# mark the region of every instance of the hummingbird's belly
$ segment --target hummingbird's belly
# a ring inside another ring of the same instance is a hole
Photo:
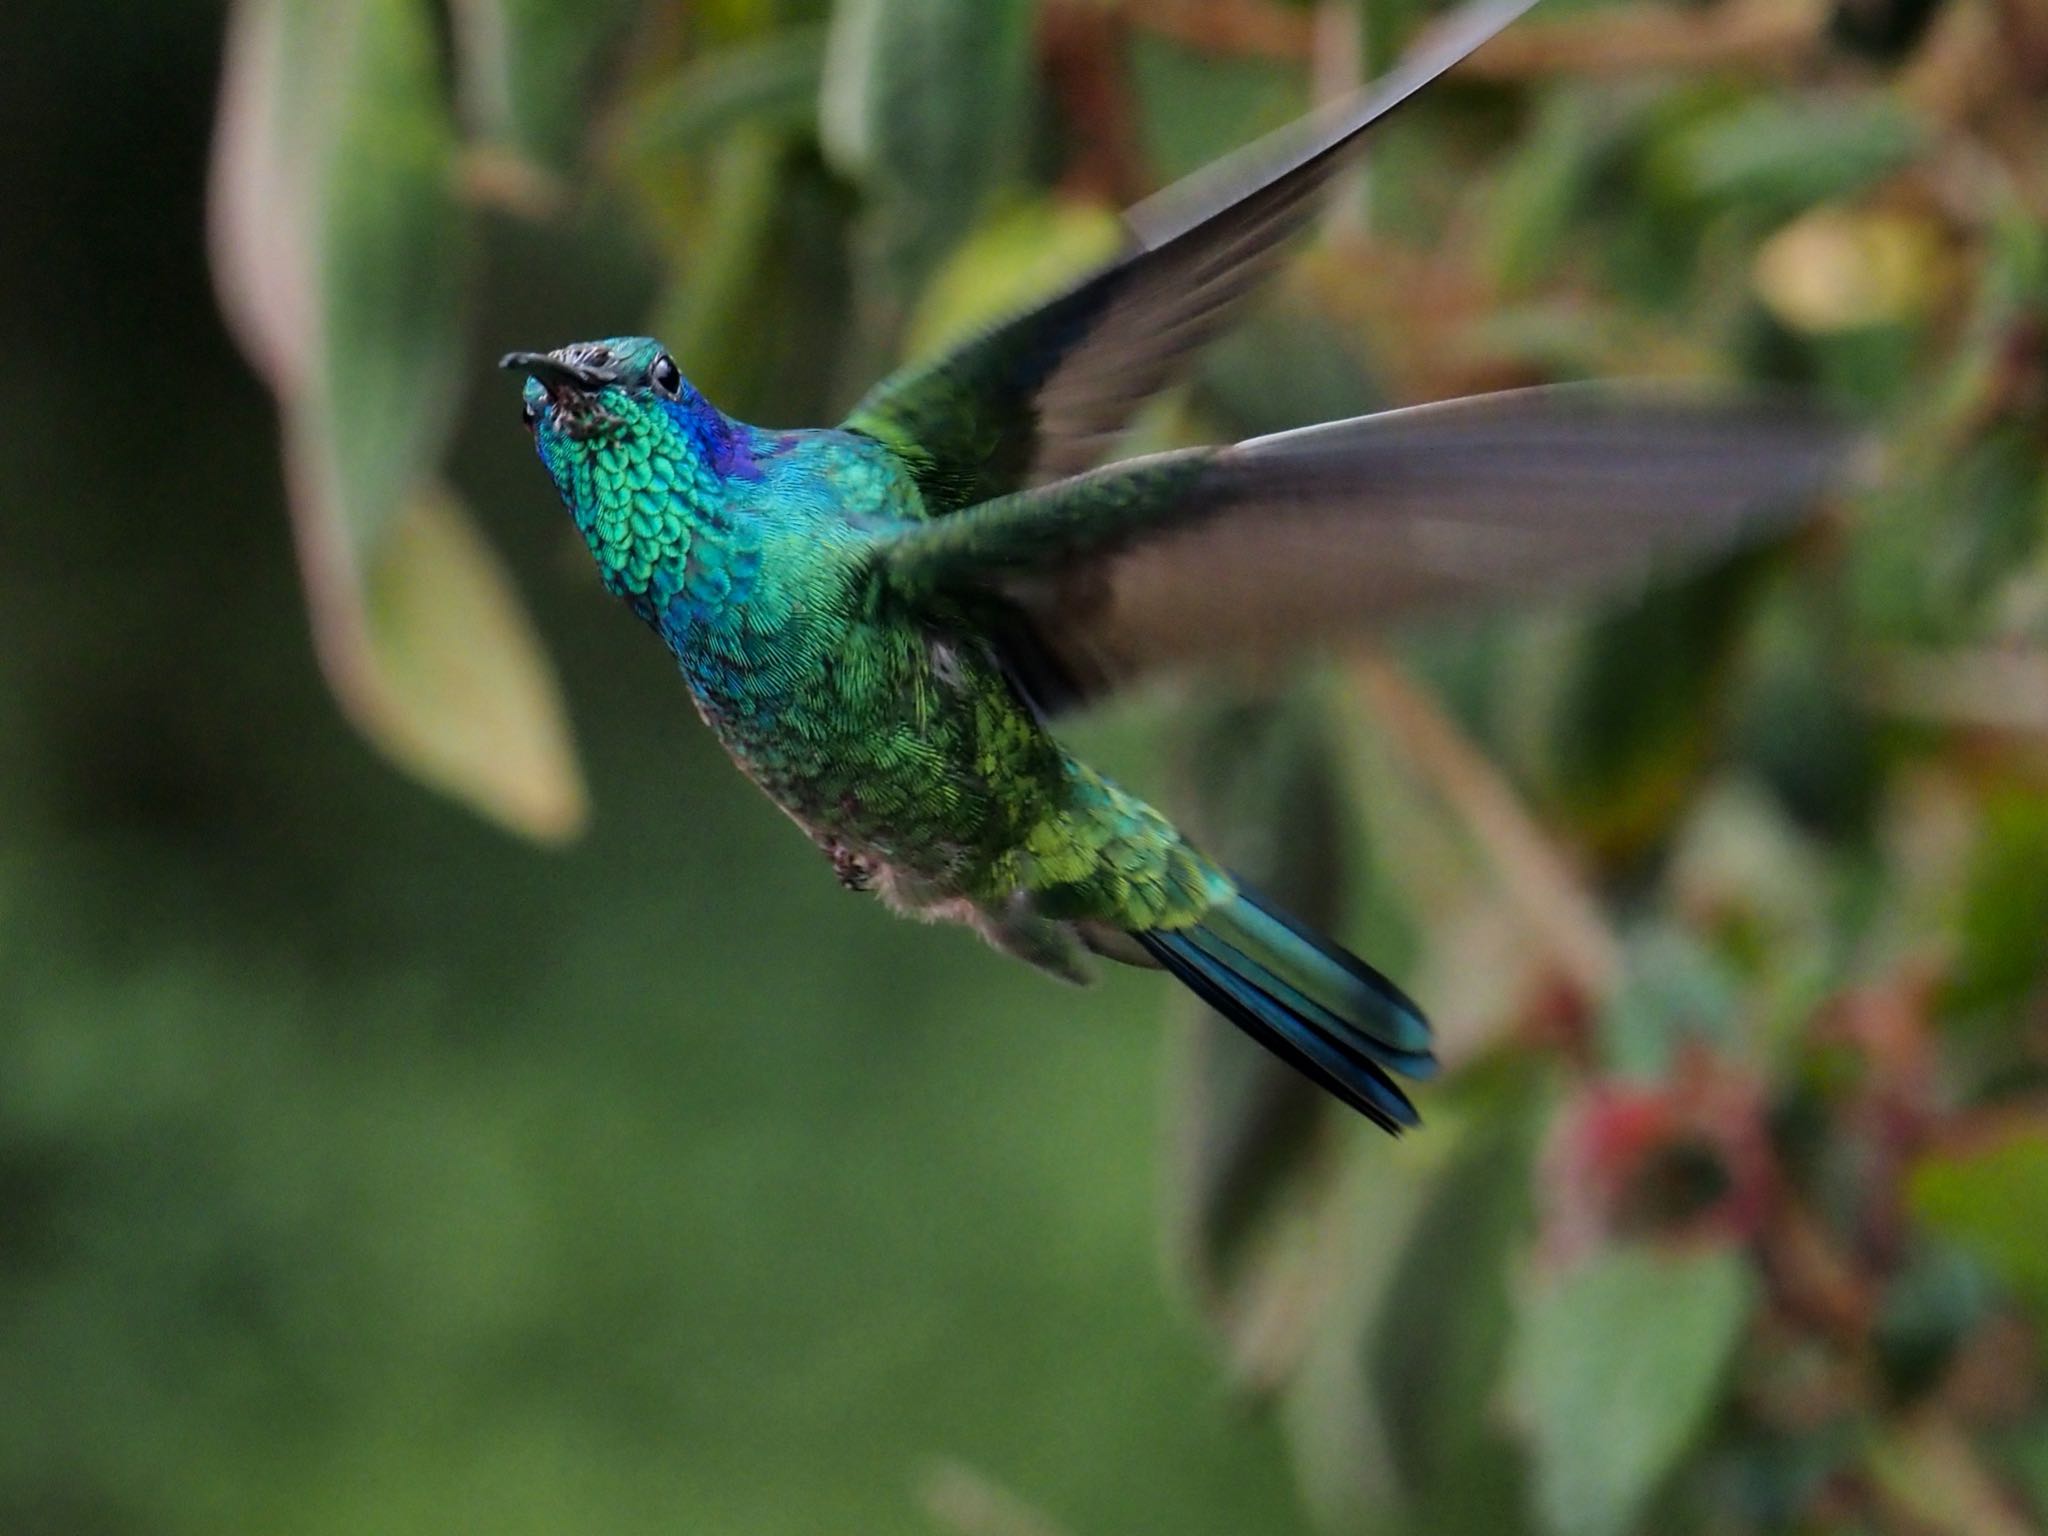
[[[700,712],[741,769],[831,854],[915,877],[938,892],[967,895],[1005,888],[1023,840],[1063,790],[1064,757],[984,656],[964,656],[943,642],[878,626],[856,626],[807,666],[778,668],[784,685],[779,689],[704,687],[692,667],[692,691]]]

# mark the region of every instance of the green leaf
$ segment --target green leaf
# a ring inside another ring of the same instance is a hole
[[[1318,1290],[1308,1277],[1334,1254],[1323,1238],[1336,1169],[1332,1106],[1322,1090],[1251,1042],[1209,1009],[1188,1006],[1192,1021],[1173,1105],[1166,1195],[1170,1256],[1212,1327],[1224,1338],[1240,1385],[1270,1388],[1288,1373],[1313,1321],[1303,1300]],[[1333,927],[1344,888],[1341,788],[1314,702],[1299,693],[1289,698],[1217,704],[1187,734],[1181,756],[1190,777],[1189,822],[1219,858],[1264,887],[1310,923]]]
[[[1503,1512],[1518,1507],[1525,1493],[1522,1460],[1491,1410],[1511,1338],[1510,1275],[1533,1225],[1533,1162],[1543,1100],[1528,1073],[1518,1070],[1459,1101],[1456,1122],[1431,1126],[1432,1134],[1453,1136],[1455,1144],[1433,1181],[1369,1324],[1364,1355],[1365,1378],[1396,1474],[1424,1529],[1471,1532],[1500,1528]]]
[[[1814,601],[1801,589],[1773,591],[1761,626],[1755,666],[1741,682],[1735,706],[1735,744],[1742,761],[1769,785],[1781,803],[1808,829],[1847,844],[1866,837],[1882,790],[1882,765],[1874,724],[1867,709],[1853,695],[1839,657],[1839,600]]]
[[[1246,315],[1205,351],[1199,365],[1196,397],[1206,416],[1217,418],[1217,437],[1234,441],[1313,423],[1352,417],[1386,405],[1385,395],[1361,361],[1357,340],[1330,322],[1328,316],[1290,292]]]
[[[1162,183],[1173,181],[1298,116],[1307,106],[1306,83],[1299,69],[1253,58],[1203,54],[1141,30],[1135,35],[1131,52],[1132,82],[1140,110],[1142,140],[1152,168]]]
[[[375,586],[417,583],[406,561],[484,569],[415,534],[438,501],[433,486],[460,401],[472,228],[455,190],[456,130],[444,93],[433,15],[421,0],[349,0],[316,9],[274,0],[243,0],[234,15],[216,147],[213,228],[216,275],[230,323],[279,401],[297,542],[320,659],[331,686],[360,726],[397,759],[499,819],[537,836],[563,836],[581,820],[582,792],[551,683],[530,641],[494,680],[525,693],[449,711],[443,689],[419,686],[421,677],[474,675],[473,648],[524,632],[502,578],[473,576],[460,595],[487,623],[486,635],[404,623],[397,647],[368,609]],[[462,729],[480,733],[456,752],[451,737]],[[537,751],[533,738],[552,732],[551,746]]]
[[[1657,144],[1655,169],[1666,186],[1692,197],[1744,207],[1745,212],[1790,214],[1818,202],[1851,196],[1907,164],[1921,149],[1925,135],[1918,122],[1891,98],[1873,95],[1793,98],[1772,94],[1736,98],[1727,108],[1696,121]]]
[[[1725,1048],[1731,1044],[1741,999],[1739,977],[1697,938],[1675,927],[1655,927],[1631,936],[1622,983],[1597,1016],[1597,1031],[1604,1066],[1616,1076],[1644,1081],[1662,1081],[1672,1073],[1685,1046],[1705,1043]]]
[[[1660,586],[1582,627],[1551,718],[1547,780],[1584,835],[1612,857],[1625,858],[1664,833],[1703,767],[1747,606],[1743,600],[1758,557],[1745,555],[1680,584]]]
[[[1585,90],[1557,92],[1542,99],[1530,131],[1504,168],[1489,208],[1484,255],[1494,281],[1505,292],[1525,290],[1551,275],[1572,236],[1578,211],[1592,189],[1604,140],[1610,136],[1600,99]]]
[[[1984,1261],[2001,1281],[2043,1317],[2048,1319],[2048,1248],[2040,1237],[2048,1228],[2048,1125],[2037,1119],[2017,1120],[1969,1143],[1929,1153],[1917,1162],[1907,1178],[1908,1205],[1922,1222]]]
[[[750,125],[721,142],[707,156],[709,177],[701,212],[701,231],[687,261],[680,264],[674,287],[657,306],[655,328],[689,363],[701,386],[734,410],[750,384],[746,364],[761,355],[758,336],[765,280],[771,275],[771,255],[784,205],[787,179],[779,175],[786,153],[773,131]]]
[[[280,399],[294,451],[300,507],[333,522],[347,558],[363,558],[445,442],[457,402],[470,231],[454,190],[455,129],[440,84],[431,18],[417,0],[352,0],[315,11],[274,0],[245,0],[236,13],[216,151],[214,226],[216,275],[239,338]]]
[[[546,166],[559,169],[570,159],[590,118],[590,97],[609,46],[617,41],[638,9],[638,0],[471,0],[450,0],[455,27],[460,87],[465,113],[475,131]]]
[[[303,387],[317,339],[314,242],[319,218],[319,202],[343,81],[336,50],[348,37],[343,11],[294,6],[275,0],[242,0],[231,13],[209,192],[209,240],[216,291],[226,320],[244,354],[277,393]]]
[[[1535,1505],[1543,1527],[1557,1536],[1621,1536],[1634,1527],[1663,1483],[1707,1425],[1750,1312],[1755,1284],[1740,1255],[1728,1249],[1674,1256],[1638,1247],[1607,1250],[1581,1266],[1543,1277],[1523,1303],[1509,1369],[1509,1391],[1535,1462]]]
[[[512,830],[554,841],[579,831],[588,810],[556,681],[508,577],[461,504],[444,492],[430,492],[413,500],[367,573],[367,641],[373,661],[371,688],[358,706],[381,745],[413,773],[463,799]]]
[[[1910,53],[1924,36],[1944,0],[1838,0],[1830,15],[1830,35],[1843,46],[1885,61],[1895,61]]]
[[[929,356],[1040,299],[1112,256],[1124,240],[1123,224],[1112,211],[1093,204],[1036,198],[1004,208],[976,228],[954,251],[926,289],[910,322],[905,341],[906,356]]]
[[[739,126],[707,155],[708,181],[687,250],[676,261],[649,327],[689,360],[692,376],[709,395],[742,419],[826,420],[845,403],[833,386],[833,370],[819,364],[842,353],[848,313],[847,214],[843,190],[811,156],[767,122]]]
[[[308,381],[307,404],[316,415],[323,467],[333,478],[328,490],[359,559],[370,555],[420,479],[440,459],[461,397],[465,359],[462,343],[472,240],[471,226],[455,195],[452,170],[457,141],[440,82],[430,17],[414,0],[356,0],[359,19],[325,168],[324,203],[315,236],[315,277],[321,309],[315,372]]]
[[[1931,1536],[2029,1536],[2038,1528],[2017,1510],[2011,1493],[1996,1478],[1968,1436],[1951,1417],[1926,1414],[1916,1419],[1894,1420],[1873,1440],[1866,1457],[1866,1472],[1901,1528],[1925,1531]]]
[[[1907,1404],[1935,1393],[1990,1311],[1997,1294],[1982,1264],[1946,1245],[1922,1241],[1910,1249],[1901,1268],[1887,1279],[1872,1339],[1875,1357],[1892,1395]]]
[[[625,112],[625,140],[633,153],[644,156],[702,154],[739,126],[773,128],[792,135],[815,131],[826,35],[822,26],[783,30],[697,57],[660,86],[640,96]]]
[[[1857,546],[1848,580],[1860,619],[1889,638],[1949,642],[1982,640],[2000,594],[2027,581],[2026,564],[2039,548],[2048,529],[2048,483],[2038,446],[2030,442],[2029,429],[2001,422],[1947,453],[1925,474],[1885,488],[1876,501],[1870,529]]]
[[[1965,893],[1958,952],[1947,981],[1945,1004],[1952,1012],[1993,1014],[2010,1021],[2048,979],[2048,799],[2033,785],[2016,785],[1994,795],[1986,806]]]
[[[868,190],[874,202],[871,241],[896,303],[915,290],[983,209],[989,196],[1019,169],[1031,75],[1031,26],[1034,8],[1027,0],[984,0],[970,7],[953,0],[837,0],[827,43],[820,106],[820,137],[829,162]]]

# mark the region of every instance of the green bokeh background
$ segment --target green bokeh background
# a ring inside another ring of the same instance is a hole
[[[514,232],[496,246],[460,467],[560,657],[597,802],[591,835],[565,853],[536,853],[389,770],[340,721],[315,669],[292,561],[270,406],[219,331],[203,265],[201,190],[221,17],[208,5],[141,4],[9,17],[4,266],[6,508],[0,539],[0,1527],[15,1536],[145,1532],[748,1531],[924,1529],[917,1490],[944,1458],[968,1463],[1085,1529],[1290,1530],[1295,1522],[1277,1434],[1231,1409],[1192,1326],[1162,1300],[1153,1196],[1161,1040],[1150,977],[1072,994],[985,953],[964,932],[924,932],[842,894],[700,731],[664,656],[591,591],[490,362],[503,344],[583,316],[589,329],[625,328],[647,297],[617,253]]]
[[[1145,433],[1248,435],[1393,399],[1625,368],[1796,384],[1886,441],[1881,488],[1836,502],[1820,532],[1609,616],[1432,636],[1399,656],[1556,848],[1625,963],[1608,989],[1558,970],[1464,816],[1333,668],[1280,706],[1196,700],[1082,723],[1076,745],[1342,911],[1340,932],[1416,985],[1444,1021],[1454,1071],[1424,1091],[1429,1132],[1396,1145],[1279,1087],[1130,971],[1080,993],[846,893],[699,729],[670,663],[598,590],[530,453],[498,353],[659,325],[718,400],[764,423],[819,419],[898,353],[1045,284],[1104,236],[1106,209],[1299,110],[1307,3],[1127,0],[1128,37],[1047,0],[1036,45],[983,59],[946,0],[888,0],[1015,88],[1016,142],[975,150],[983,91],[878,93],[876,164],[854,175],[814,142],[819,0],[647,1],[638,63],[578,94],[544,47],[521,64],[568,105],[525,146],[544,174],[466,191],[479,238],[449,478],[505,562],[562,679],[594,814],[581,841],[544,851],[396,770],[347,725],[314,660],[271,399],[227,340],[206,265],[205,184],[225,7],[134,0],[0,14],[0,1536],[936,1532],[965,1536],[1823,1532],[2012,1536],[2048,1508],[2040,1226],[2048,1201],[2048,792],[2039,729],[1974,716],[1947,663],[2048,657],[2048,237],[2044,99],[1995,32],[2036,0],[1818,4],[1788,59],[1712,51],[1748,0],[1617,0],[1615,13],[1692,39],[1659,68],[1600,65],[1606,0],[1555,0],[1549,46],[1407,115],[1328,240]],[[1078,122],[1076,62],[1116,55],[1132,122]],[[1372,67],[1432,6],[1373,0]],[[595,15],[506,0],[542,40]],[[1899,265],[1861,311],[1843,255]]]

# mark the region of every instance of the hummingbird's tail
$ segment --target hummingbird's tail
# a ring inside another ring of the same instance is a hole
[[[1419,1117],[1390,1074],[1422,1079],[1436,1071],[1429,1028],[1417,1005],[1364,961],[1274,907],[1260,895],[1240,887],[1238,895],[1207,912],[1200,923],[1186,928],[1141,930],[1131,936],[1165,969],[1252,1038],[1392,1134],[1419,1124]]]

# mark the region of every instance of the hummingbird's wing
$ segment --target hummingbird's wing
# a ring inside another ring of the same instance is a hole
[[[1725,403],[1567,386],[1490,395],[1376,414],[1215,448],[1186,449],[1129,461],[902,529],[877,554],[888,588],[914,607],[987,614],[999,654],[1025,694],[1050,713],[1149,671],[1329,642],[1420,612],[1615,587],[1706,558],[1793,521],[1844,457],[1844,434],[1782,402]]]
[[[1168,383],[1190,353],[1221,329],[1234,304],[1274,266],[1282,242],[1312,219],[1321,192],[1372,126],[1533,6],[1536,0],[1472,0],[1433,30],[1426,44],[1377,84],[1217,162],[1127,212],[1127,248],[1121,256],[1038,307],[1012,318],[938,360],[901,371],[871,389],[843,425],[884,442],[908,464],[932,512],[949,512],[1040,482],[1076,473],[1097,462],[1136,409]]]

